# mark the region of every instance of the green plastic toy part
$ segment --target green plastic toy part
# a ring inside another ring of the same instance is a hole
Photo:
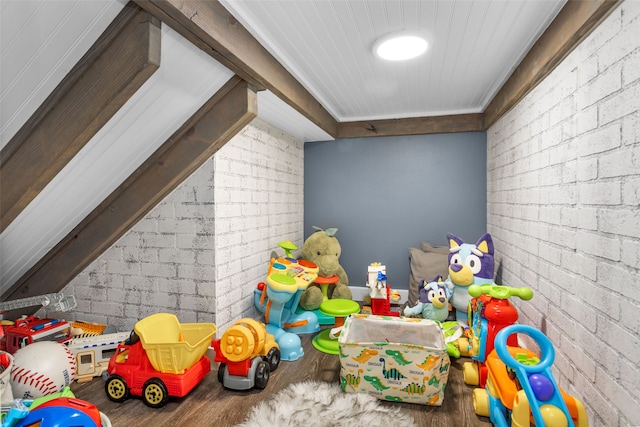
[[[473,297],[477,297],[484,294],[487,294],[496,299],[507,299],[513,296],[517,296],[523,300],[530,300],[533,296],[533,292],[530,288],[526,287],[517,288],[499,285],[492,285],[487,284],[483,285],[470,285],[467,292]]]
[[[330,237],[334,237],[338,230],[337,228],[329,228],[325,230],[317,226],[312,226],[312,228],[316,231],[323,231]]]
[[[278,244],[281,248],[285,250],[285,256],[288,258],[293,258],[292,252],[290,251],[294,251],[298,249],[298,248],[291,240],[288,240],[280,242]]]

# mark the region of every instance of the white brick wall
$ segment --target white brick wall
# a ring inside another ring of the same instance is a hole
[[[284,254],[276,242],[291,238],[299,247],[303,242],[303,143],[256,119],[230,141],[142,220],[68,285],[62,292],[76,296],[78,307],[72,314],[75,319],[110,324],[122,331],[130,330],[138,319],[157,312],[172,312],[183,322],[214,322],[221,331],[242,316],[257,316],[253,303],[253,289],[265,277],[271,253]]]
[[[555,373],[562,387],[582,400],[587,407],[591,426],[640,426],[640,80],[640,2],[626,0],[548,77],[488,131],[488,229],[495,241],[498,281],[506,285],[531,287],[535,294],[531,302],[518,302],[521,322],[540,328],[553,341],[556,351]]]

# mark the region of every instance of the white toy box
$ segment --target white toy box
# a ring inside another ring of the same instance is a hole
[[[440,406],[444,398],[444,391],[447,383],[450,360],[446,351],[445,340],[442,329],[438,323],[427,319],[408,318],[355,314],[347,318],[342,332],[339,337],[340,378],[343,391],[368,393],[380,399],[436,406]]]

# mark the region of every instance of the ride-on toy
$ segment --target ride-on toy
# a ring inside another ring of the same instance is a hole
[[[504,328],[515,323],[518,318],[517,309],[510,303],[509,297],[516,296],[524,300],[530,300],[533,296],[533,292],[527,287],[518,288],[496,285],[472,285],[467,289],[472,298],[469,303],[468,314],[470,328],[468,332],[468,337],[460,338],[456,341],[461,355],[471,357],[473,361],[464,363],[463,368],[464,380],[466,384],[484,387],[487,376],[485,362],[487,356],[493,349],[496,334]],[[516,336],[512,336],[507,343],[512,346],[517,346]]]
[[[489,417],[495,426],[509,426],[526,427],[534,425],[540,427],[582,427],[589,426],[586,411],[581,401],[567,394],[558,387],[551,370],[555,355],[554,349],[550,341],[541,331],[526,325],[514,325],[504,328],[495,336],[495,348],[486,358],[487,377],[486,388],[475,388],[473,396],[474,406],[476,414]],[[531,337],[537,344],[541,351],[540,359],[530,350],[506,345],[508,338],[522,332]]]
[[[308,311],[296,312],[300,301],[301,293],[318,278],[318,266],[310,261],[287,258],[271,259],[270,264],[265,282],[260,282],[254,292],[254,303],[257,309],[264,314],[267,332],[273,335],[280,348],[282,360],[292,361],[302,357],[304,353],[300,339],[297,334],[305,334],[318,332],[320,328],[317,316],[312,312]]]
[[[280,361],[280,351],[272,334],[267,333],[265,325],[253,319],[245,318],[237,321],[225,332],[221,339],[214,339],[212,345],[215,351],[214,361],[220,362],[218,373],[218,380],[224,387],[237,390],[246,390],[255,387],[263,390],[267,385],[271,372],[276,370]]]
[[[205,355],[216,329],[213,323],[180,324],[175,314],[157,313],[141,320],[136,324],[129,338],[118,345],[116,352],[108,362],[108,376],[105,386],[105,391],[109,399],[115,402],[124,402],[130,395],[141,396],[145,404],[153,408],[159,408],[166,404],[170,396],[182,397],[188,394],[210,372],[210,361]]]

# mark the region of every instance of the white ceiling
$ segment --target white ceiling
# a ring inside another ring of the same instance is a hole
[[[365,0],[266,1],[225,0],[221,1],[314,96],[339,121],[367,120],[481,112],[566,1],[562,0],[447,0],[437,1]],[[161,67],[0,236],[0,293],[8,288],[69,232],[231,77],[233,73],[165,25],[162,25]],[[124,6],[127,0],[0,0],[0,148],[5,146],[103,32]],[[329,140],[333,138],[267,90],[258,94],[258,117],[303,141]],[[371,45],[385,33],[403,28],[423,32],[431,45],[426,55],[405,63],[384,63],[372,57]]]
[[[338,121],[352,121],[461,114],[482,112],[533,44],[565,4],[566,0],[366,0],[326,0],[304,1],[282,0],[221,0],[222,4],[291,72]],[[429,43],[426,55],[404,62],[385,62],[373,56],[371,50],[376,39],[388,33],[407,29],[423,34]]]

